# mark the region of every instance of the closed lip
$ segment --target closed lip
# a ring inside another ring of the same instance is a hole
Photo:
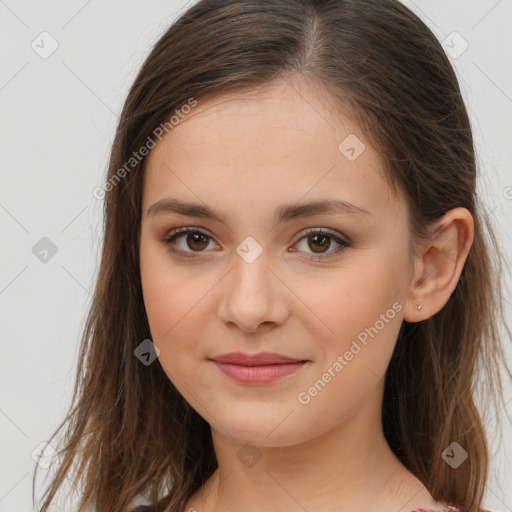
[[[307,360],[285,356],[275,353],[263,352],[255,354],[248,354],[240,352],[232,352],[209,358],[212,360],[219,363],[223,363],[247,366],[257,366],[281,364],[286,364],[302,362],[306,362]]]

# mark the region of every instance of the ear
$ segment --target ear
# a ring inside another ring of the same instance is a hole
[[[471,214],[466,208],[458,207],[449,211],[431,226],[432,234],[425,244],[422,244],[416,252],[410,284],[409,293],[405,302],[404,319],[409,322],[416,322],[427,319],[441,310],[448,301],[458,282],[473,241],[474,233],[474,222]],[[416,308],[421,304],[421,309]]]

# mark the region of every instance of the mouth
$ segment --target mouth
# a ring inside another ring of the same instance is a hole
[[[305,360],[289,357],[274,353],[246,354],[238,352],[234,353],[224,354],[210,359],[223,374],[238,382],[249,384],[263,384],[273,382],[285,377],[290,377],[303,367],[310,360]]]

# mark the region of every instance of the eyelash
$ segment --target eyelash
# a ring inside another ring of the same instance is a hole
[[[190,258],[195,258],[199,256],[197,254],[205,251],[195,251],[189,252],[180,250],[173,247],[172,244],[175,240],[181,236],[189,234],[200,234],[212,240],[213,240],[207,233],[197,228],[185,227],[172,229],[162,241],[169,251],[181,257]],[[341,246],[332,251],[327,253],[319,253],[319,255],[308,256],[308,259],[315,261],[323,260],[331,257],[351,247],[351,243],[338,237],[336,234],[328,230],[317,228],[310,228],[303,233],[301,238],[296,243],[301,241],[311,235],[324,235],[333,240]]]

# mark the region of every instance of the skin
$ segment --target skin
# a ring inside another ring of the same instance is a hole
[[[327,511],[342,510],[379,511],[408,511],[421,507],[445,510],[395,457],[384,437],[380,420],[384,379],[402,321],[417,322],[432,316],[446,304],[458,281],[472,241],[473,219],[465,208],[452,209],[434,227],[442,226],[426,245],[416,245],[411,253],[406,202],[393,194],[384,178],[382,161],[355,124],[346,115],[335,114],[326,96],[308,82],[277,81],[262,89],[201,99],[191,113],[159,142],[148,157],[144,184],[140,238],[140,267],[144,298],[154,344],[160,349],[159,364],[182,395],[210,425],[219,468],[187,502],[184,510],[211,511]],[[266,385],[248,385],[231,381],[208,358],[231,351],[277,353],[310,361],[293,375]],[[328,198],[346,200],[370,212],[363,215],[319,214],[276,224],[272,217],[277,206]],[[298,394],[308,390],[351,345],[358,335],[392,309],[393,303],[400,306],[377,333],[306,405],[298,401]],[[148,213],[150,206],[167,197],[206,204],[225,218],[221,221],[166,212]],[[171,253],[164,240],[171,229],[179,227],[201,228],[209,237],[198,240],[184,234],[170,245],[196,257],[188,258]],[[366,149],[352,162],[337,147],[352,133],[365,143]],[[308,228],[324,228],[352,244],[336,253],[339,243],[329,237],[325,246],[303,231]],[[235,249],[250,235],[263,252],[250,264]],[[243,447],[259,460],[250,467],[237,453]],[[314,261],[308,257],[324,254],[324,260]]]

